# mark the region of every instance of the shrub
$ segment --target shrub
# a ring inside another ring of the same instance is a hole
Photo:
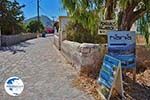
[[[91,31],[87,29],[84,28],[81,24],[77,23],[69,22],[66,28],[66,32],[67,40],[73,41],[81,43],[85,42],[86,43],[106,43],[107,41],[107,36],[103,35],[98,35],[97,33],[98,31],[93,32],[95,33],[91,33]]]

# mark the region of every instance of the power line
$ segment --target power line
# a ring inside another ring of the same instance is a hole
[[[30,1],[25,3],[25,7],[30,5],[34,5],[33,2],[34,4],[34,0],[32,0]]]
[[[47,12],[40,6],[39,5],[40,10],[45,14],[47,14]]]
[[[43,7],[43,8],[40,6],[39,8],[40,8],[40,10],[45,14],[47,15],[48,14]],[[56,16],[50,16],[52,19],[55,19],[56,18]],[[49,15],[48,16],[49,16]]]
[[[29,1],[31,2],[27,2],[28,6],[30,4],[33,4],[34,0]]]
[[[45,9],[40,6],[41,7],[39,7],[42,12],[46,15],[48,14],[45,10]],[[48,15],[49,16],[54,20],[55,20],[56,16],[52,16]]]

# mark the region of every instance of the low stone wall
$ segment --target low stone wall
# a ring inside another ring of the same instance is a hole
[[[100,70],[100,66],[102,63],[104,55],[107,54],[108,49],[107,44],[100,45],[96,44],[82,43],[82,44],[77,42],[73,42],[65,40],[62,43],[61,51],[64,56],[66,57],[67,61],[73,65],[77,70],[79,73],[80,71],[80,75],[82,74],[86,75],[85,74],[89,75],[90,74],[98,74],[96,73]],[[150,56],[148,55],[150,52],[150,48],[148,48],[144,45],[141,45],[137,44],[136,47],[136,55],[137,57],[136,62],[137,68],[137,72],[140,72],[142,70],[144,71],[145,69],[149,68],[150,62],[149,63]]]
[[[63,54],[67,59],[69,63],[70,63],[76,68],[79,73],[80,71],[80,75],[82,74],[87,75],[92,74],[96,74],[99,70],[100,64],[102,60],[104,54],[100,54],[102,53],[100,48],[101,46],[98,44],[83,43],[81,44],[82,43],[73,42],[65,40],[62,42],[61,49],[61,50]]]
[[[79,54],[79,49],[80,43],[69,41],[65,40],[62,42],[61,49],[61,50],[64,55],[69,62],[69,63],[73,63],[71,64],[75,63],[73,61],[73,55],[78,54]],[[78,64],[79,64],[79,63],[78,62]]]
[[[96,74],[99,69],[101,68],[99,68],[103,60],[104,55],[107,54],[107,44],[97,45],[99,44],[82,43],[74,42],[66,40],[59,39],[59,36],[54,36],[54,43],[59,49],[60,47],[60,49],[62,53],[65,57],[69,63],[70,63],[77,69],[80,74],[84,73],[89,74],[94,73]],[[144,45],[145,44],[144,37],[140,35],[137,35],[136,39],[137,45],[142,45],[140,44]]]
[[[30,39],[36,38],[38,36],[34,33],[28,33],[24,34],[12,35],[2,35],[1,38],[1,42],[2,46],[8,46],[16,44]]]

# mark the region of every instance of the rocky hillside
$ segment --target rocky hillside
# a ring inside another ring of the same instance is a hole
[[[52,27],[53,26],[53,22],[49,17],[42,15],[40,17],[40,21],[42,22],[45,27]],[[27,24],[31,21],[33,20],[37,20],[37,16],[35,17],[33,17],[28,19],[23,22],[26,24]]]

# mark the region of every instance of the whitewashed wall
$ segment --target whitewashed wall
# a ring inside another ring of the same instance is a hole
[[[102,53],[101,50],[101,46],[98,44],[82,43],[75,42],[64,40],[61,45],[61,50],[62,54],[66,57],[67,61],[73,65],[73,67],[75,67],[80,74],[81,76],[82,74],[87,75],[92,74],[97,72],[98,70],[99,72],[100,64],[101,62],[105,53]]]
[[[16,44],[27,40],[32,39],[37,37],[37,34],[33,33],[27,33],[25,34],[10,35],[2,35],[1,38],[1,42],[2,46],[8,46]]]

